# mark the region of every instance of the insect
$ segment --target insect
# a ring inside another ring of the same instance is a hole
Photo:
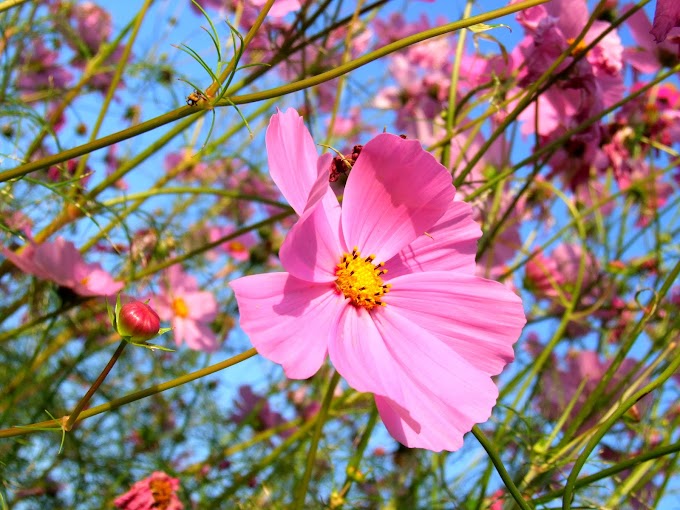
[[[196,105],[199,101],[203,100],[207,100],[207,98],[202,92],[197,89],[196,89],[187,97],[186,101],[187,105],[192,106]]]

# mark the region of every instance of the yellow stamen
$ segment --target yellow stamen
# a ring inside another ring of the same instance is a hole
[[[150,482],[149,485],[154,502],[153,508],[164,510],[170,506],[172,495],[172,488],[168,481],[155,479]]]
[[[362,258],[356,247],[351,254],[344,254],[336,269],[336,288],[356,306],[363,307],[370,310],[377,306],[386,306],[381,300],[382,296],[388,292],[391,284],[384,284],[381,276],[388,271],[383,269],[384,263],[374,264],[375,254]]]
[[[188,306],[185,301],[180,297],[175,297],[172,302],[172,308],[176,316],[184,318],[189,316],[189,312]]]
[[[581,53],[587,48],[588,44],[583,40],[582,40],[573,48],[571,53],[574,57],[579,55]],[[567,43],[571,45],[575,40],[575,38],[567,38]]]

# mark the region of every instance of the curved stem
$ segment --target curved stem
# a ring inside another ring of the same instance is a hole
[[[477,425],[472,427],[472,432],[489,456],[503,482],[517,504],[522,510],[532,510],[532,508],[523,497],[514,483],[511,477],[505,468],[501,459],[498,453],[491,442]]]
[[[122,131],[62,152],[0,173],[0,182],[20,177],[34,171],[48,167],[136,136],[193,114],[201,114],[215,106],[230,106],[251,103],[285,95],[331,80],[383,57],[417,43],[464,28],[481,23],[547,2],[549,0],[526,0],[526,1],[418,33],[387,45],[377,50],[327,72],[290,84],[265,91],[227,98],[212,105],[203,105],[185,106]]]
[[[252,348],[247,351],[221,362],[193,372],[164,383],[152,386],[143,390],[137,391],[119,399],[115,399],[108,403],[91,408],[80,413],[78,421],[115,409],[127,404],[187,383],[217,372],[251,358],[257,354],[256,349]],[[43,431],[48,427],[59,427],[51,430],[62,430],[60,425],[64,420],[65,418],[49,420],[25,426],[16,426],[0,430],[0,438],[25,435],[39,431]]]

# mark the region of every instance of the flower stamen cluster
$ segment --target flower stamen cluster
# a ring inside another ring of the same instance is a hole
[[[384,268],[384,263],[374,264],[375,254],[362,258],[356,246],[350,254],[345,253],[336,269],[336,288],[357,307],[363,307],[370,310],[377,306],[386,306],[380,299],[390,290],[391,284],[384,284],[381,276],[387,272]]]

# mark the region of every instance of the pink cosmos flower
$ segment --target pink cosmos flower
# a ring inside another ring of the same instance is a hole
[[[347,180],[342,208],[328,185],[329,154],[318,159],[313,140],[295,109],[273,115],[266,137],[270,174],[300,218],[289,232],[279,252],[285,272],[247,276],[231,282],[239,305],[241,326],[261,354],[282,366],[289,378],[308,379],[319,370],[327,354],[338,371],[356,391],[374,393],[379,412],[390,434],[406,446],[427,448],[436,451],[457,449],[463,444],[463,435],[476,423],[487,420],[499,392],[491,378],[514,358],[512,347],[525,322],[520,298],[500,284],[474,276],[476,243],[481,233],[468,204],[454,201],[455,190],[448,172],[417,141],[382,133],[365,144]]]
[[[184,340],[190,349],[212,352],[218,349],[217,338],[208,324],[215,319],[217,312],[217,304],[213,294],[199,289],[196,279],[184,272],[179,265],[173,265],[166,272],[166,277],[164,282],[165,292],[160,296],[152,298],[152,305],[162,319],[171,322],[176,342],[178,347]]]
[[[241,424],[248,420],[252,420],[253,428],[257,431],[264,431],[282,425],[288,421],[279,413],[272,410],[267,399],[255,393],[249,385],[241,385],[238,390],[240,400],[235,401],[236,412],[233,413],[230,418],[234,423]],[[285,437],[290,436],[293,432],[292,428],[282,431],[281,435]]]
[[[219,248],[231,256],[236,262],[246,262],[250,257],[250,250],[257,242],[255,235],[251,232],[247,232],[235,238],[220,244]],[[234,227],[210,227],[208,231],[209,242],[213,242],[235,231]]]
[[[680,3],[676,0],[657,0],[656,8],[652,28],[650,32],[658,43],[664,42],[670,30],[675,27],[680,27]]]
[[[101,45],[110,38],[112,30],[112,22],[110,13],[101,7],[91,2],[86,2],[74,5],[70,14],[75,22],[75,32],[81,37],[82,41],[87,47],[91,55],[95,55],[98,52]],[[79,51],[78,45],[73,44],[75,50]]]
[[[59,56],[58,52],[48,49],[44,42],[40,37],[31,42],[30,46],[30,51],[22,52],[20,59],[22,66],[16,82],[17,89],[27,92],[33,92],[46,89],[63,89],[69,84],[73,77],[71,73],[62,67],[57,61]]]
[[[643,73],[653,73],[658,71],[664,66],[672,67],[680,58],[677,45],[670,41],[666,41],[655,43],[654,38],[651,34],[652,30],[652,24],[649,20],[644,10],[640,9],[627,19],[627,23],[637,47],[633,46],[625,47],[624,54],[625,61],[637,70]],[[634,4],[628,4],[622,8],[624,12],[632,8]]]
[[[89,264],[85,263],[80,253],[70,241],[59,237],[53,242],[45,242],[41,244],[29,244],[20,255],[0,245],[0,252],[15,265],[23,271],[41,279],[53,281],[61,286],[70,288],[77,294],[84,296],[107,296],[115,294],[123,288],[124,283],[114,280],[108,272],[104,271],[99,263]]]
[[[156,471],[146,478],[135,483],[129,491],[115,499],[114,503],[116,507],[122,510],[183,510],[184,506],[179,499],[176,494],[180,486],[179,480],[170,476],[163,472]]]
[[[269,11],[268,14],[273,17],[283,17],[287,14],[291,12],[299,10],[301,7],[300,0],[277,0]],[[252,4],[257,7],[262,7],[266,2],[266,0],[251,0]]]
[[[575,399],[574,406],[570,414],[571,418],[575,417],[588,400],[589,396],[596,388],[611,364],[611,360],[602,361],[596,351],[577,351],[567,354],[565,366],[555,365],[552,371],[545,372],[541,379],[541,386],[542,390],[539,394],[539,410],[549,420],[558,420],[569,403]],[[631,358],[625,358],[608,384],[603,402],[614,403],[629,386],[625,381],[629,379],[634,380],[636,375],[638,362]],[[581,432],[596,424],[606,410],[603,405],[598,405],[580,426],[577,431]],[[644,398],[636,404],[641,412],[649,406],[649,398]]]
[[[599,275],[599,265],[595,256],[588,252],[584,254],[580,244],[561,244],[548,256],[539,253],[526,264],[526,285],[535,291],[538,297],[557,299],[562,293],[569,300],[574,288],[582,258],[584,258],[584,272],[580,290],[587,290],[595,284]]]

